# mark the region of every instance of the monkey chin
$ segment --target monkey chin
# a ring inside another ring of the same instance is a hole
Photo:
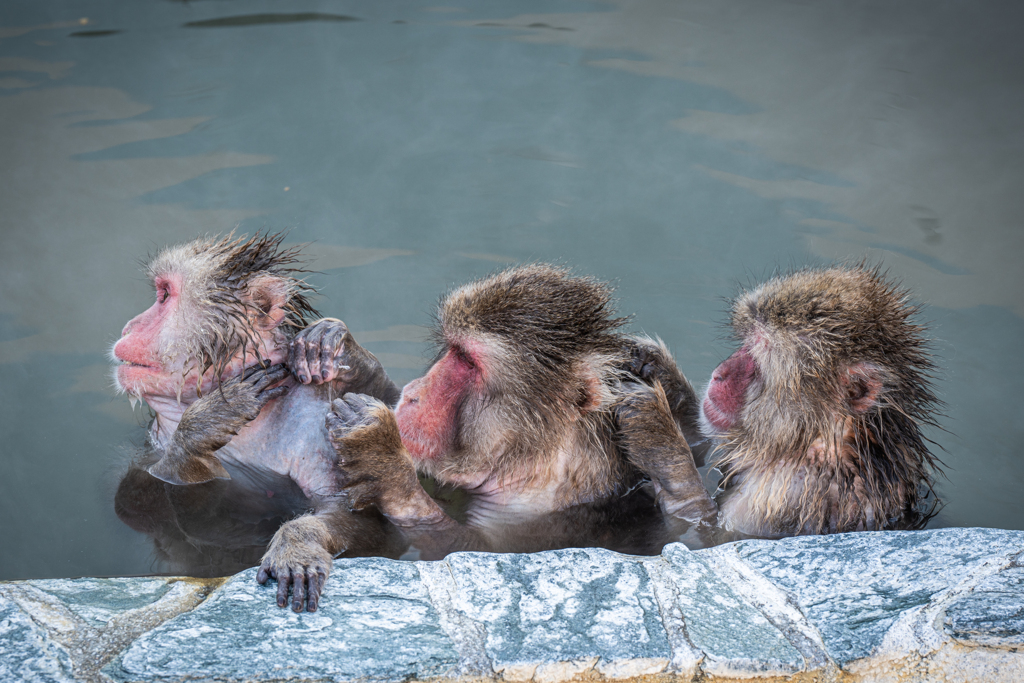
[[[710,397],[705,396],[701,406],[700,415],[700,428],[702,433],[707,437],[719,437],[726,433],[734,424],[735,418],[720,410]]]

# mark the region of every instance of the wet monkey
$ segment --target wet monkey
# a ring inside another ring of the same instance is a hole
[[[918,528],[924,524],[935,502],[931,489],[937,461],[929,451],[921,427],[934,424],[938,402],[929,382],[933,368],[923,327],[914,321],[918,309],[909,302],[909,293],[875,267],[847,266],[800,271],[773,279],[739,296],[732,305],[731,326],[741,347],[715,369],[701,404],[701,428],[715,443],[723,479],[716,499],[718,515],[705,519],[723,529],[763,537],[865,530]],[[673,424],[665,398],[649,386],[636,384],[619,409],[623,440],[632,462],[656,481],[677,482],[689,472],[677,463],[687,460],[686,443]],[[682,496],[664,502],[671,506],[705,503],[706,495],[691,487],[694,498]]]
[[[455,550],[528,551],[577,545],[601,545],[634,552],[657,552],[668,538],[660,535],[658,507],[640,486],[642,474],[628,462],[618,442],[613,410],[622,382],[634,364],[661,351],[652,341],[632,339],[618,332],[625,319],[612,317],[610,287],[547,264],[517,266],[453,290],[440,301],[435,332],[439,353],[426,375],[406,385],[394,413],[384,402],[351,393],[336,401],[326,424],[336,450],[342,483],[354,507],[376,507],[426,558],[437,558]],[[456,488],[469,498],[458,520],[424,490],[416,474],[427,474],[442,486]]]
[[[300,252],[282,245],[283,235],[230,236],[199,239],[161,251],[147,267],[157,298],[151,307],[128,322],[112,351],[117,386],[134,400],[143,399],[155,413],[145,446],[120,483],[114,500],[117,513],[128,525],[152,535],[161,551],[188,569],[214,560],[204,572],[262,558],[265,571],[290,577],[297,601],[314,609],[334,555],[343,552],[358,554],[388,552],[389,525],[378,515],[350,514],[335,473],[336,453],[323,428],[332,398],[348,391],[360,391],[390,403],[400,394],[375,357],[357,344],[340,321],[330,319],[309,325],[318,315],[307,299],[312,290],[299,278]],[[203,546],[214,549],[206,560],[194,558],[191,550]],[[307,548],[300,564],[283,549]],[[230,550],[220,563],[223,547]]]

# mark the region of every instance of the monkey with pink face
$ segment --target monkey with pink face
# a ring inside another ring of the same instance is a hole
[[[622,486],[646,476],[665,516],[692,524],[705,545],[740,536],[772,537],[862,530],[920,528],[937,504],[931,488],[936,461],[929,451],[921,427],[934,424],[938,402],[929,384],[933,364],[909,294],[876,269],[849,267],[807,270],[771,280],[736,299],[731,322],[742,347],[716,369],[701,404],[663,345],[613,333],[618,323],[603,316],[607,290],[544,266],[518,267],[456,290],[442,301],[438,315],[441,352],[426,376],[405,386],[396,413],[378,401],[353,395],[335,401],[328,423],[345,485],[357,506],[375,506],[415,544],[439,555],[454,549],[511,549],[526,527],[515,516],[524,509],[547,526],[551,538],[572,527],[589,502],[612,499]],[[452,519],[417,484],[416,469],[477,496],[465,522]],[[706,491],[687,440],[697,441],[697,414],[703,431],[714,443],[723,479],[715,499]]]
[[[609,287],[549,265],[522,266],[459,288],[442,302],[438,338],[442,352],[426,376],[409,384],[401,395],[373,356],[356,343],[342,321],[327,318],[307,326],[314,313],[305,296],[309,289],[293,276],[297,252],[281,248],[279,235],[247,239],[203,239],[162,252],[149,266],[158,297],[152,308],[129,322],[114,349],[118,386],[156,412],[144,454],[122,479],[114,504],[125,523],[153,536],[159,554],[175,560],[189,573],[224,573],[259,562],[258,582],[276,579],[278,605],[315,611],[334,556],[340,553],[399,555],[410,541],[424,557],[440,557],[454,550],[526,551],[571,546],[601,546],[638,553],[655,553],[670,538],[659,512],[616,441],[613,408],[623,376],[667,352],[655,343],[618,334],[623,319],[611,317]],[[696,395],[675,367],[658,375],[676,393],[679,424],[696,425]],[[417,478],[417,469],[469,499],[461,511],[428,495]],[[389,409],[398,402],[398,423]]]
[[[934,365],[927,348],[924,328],[913,320],[918,311],[907,291],[876,269],[856,266],[804,270],[771,280],[739,296],[732,306],[732,327],[741,347],[715,369],[701,404],[701,429],[715,444],[723,478],[714,502],[717,514],[705,520],[720,530],[761,537],[923,527],[938,505],[932,488],[937,461],[929,450],[921,428],[935,424],[938,401],[929,382]],[[663,394],[646,384],[634,384],[624,397],[619,411],[623,442],[632,462],[655,481],[678,483],[692,477],[692,469],[678,465],[689,460],[689,450]],[[691,485],[680,497],[666,483],[665,509],[711,499]]]
[[[114,509],[125,523],[154,537],[158,554],[180,572],[222,575],[262,561],[277,574],[288,577],[278,603],[284,605],[290,583],[299,605],[315,610],[322,586],[338,553],[399,555],[404,547],[379,514],[351,514],[335,473],[336,455],[323,427],[332,397],[354,390],[393,404],[400,394],[375,357],[357,344],[341,321],[309,329],[309,320],[318,316],[307,299],[311,289],[298,278],[299,251],[281,246],[282,235],[230,237],[203,238],[161,251],[147,267],[157,296],[153,306],[128,322],[112,351],[117,386],[134,400],[144,400],[155,413],[143,451],[119,483]],[[301,553],[302,558],[277,552],[283,545]],[[283,530],[277,527],[297,515],[302,515]]]
[[[692,476],[667,484],[669,492],[648,490],[641,472],[628,460],[617,433],[615,410],[624,381],[635,380],[642,367],[655,367],[658,384],[672,388],[672,423],[696,429],[696,395],[683,375],[663,360],[668,353],[654,341],[626,336],[618,331],[625,319],[612,317],[610,288],[602,283],[547,264],[517,266],[453,290],[440,302],[434,331],[439,353],[426,375],[405,385],[395,411],[384,401],[353,392],[335,400],[327,421],[328,435],[338,454],[338,476],[353,509],[378,509],[425,558],[438,558],[457,550],[524,552],[572,546],[601,546],[634,553],[657,553],[672,535],[652,496],[696,500],[674,508],[674,518],[700,520],[714,507],[679,487],[703,487],[691,457]],[[427,493],[417,475],[427,475],[444,488],[457,490],[468,501],[457,511]]]

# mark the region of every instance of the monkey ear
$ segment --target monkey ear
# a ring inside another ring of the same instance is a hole
[[[841,376],[841,382],[844,393],[844,399],[851,410],[855,413],[864,413],[877,405],[884,388],[884,373],[879,367],[870,363],[863,362],[853,364],[847,367]]]
[[[285,307],[288,301],[290,285],[286,280],[272,275],[262,275],[252,279],[249,284],[247,293],[243,296],[243,300],[255,308],[254,312],[256,316],[254,323],[258,329],[269,330],[276,328],[284,319],[287,314]]]

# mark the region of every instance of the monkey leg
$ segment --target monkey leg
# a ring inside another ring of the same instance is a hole
[[[289,344],[287,365],[302,384],[334,383],[340,394],[351,392],[370,395],[393,407],[397,403],[401,392],[387,375],[383,367],[376,357],[357,343],[344,322],[331,318],[324,318],[298,333]]]
[[[288,386],[273,386],[287,377],[288,371],[282,364],[267,368],[254,367],[239,376],[226,381],[217,389],[196,401],[186,409],[163,457],[147,470],[155,477],[170,484],[180,485],[204,483],[216,479],[231,479],[229,475],[214,453],[227,444],[242,427],[257,417],[266,403],[285,394],[288,390]]]
[[[671,414],[681,429],[689,444],[693,445],[703,439],[699,429],[700,402],[691,384],[680,370],[663,342],[646,337],[632,337],[627,340],[630,359],[628,367],[629,372],[649,386],[659,383],[664,391]],[[698,466],[703,466],[703,457],[695,453],[694,458]]]
[[[620,442],[630,462],[653,481],[659,505],[666,514],[691,522],[701,521],[713,525],[717,516],[717,506],[705,488],[686,441],[675,421],[664,388],[657,382],[652,386],[636,383],[627,384],[616,406]]]

